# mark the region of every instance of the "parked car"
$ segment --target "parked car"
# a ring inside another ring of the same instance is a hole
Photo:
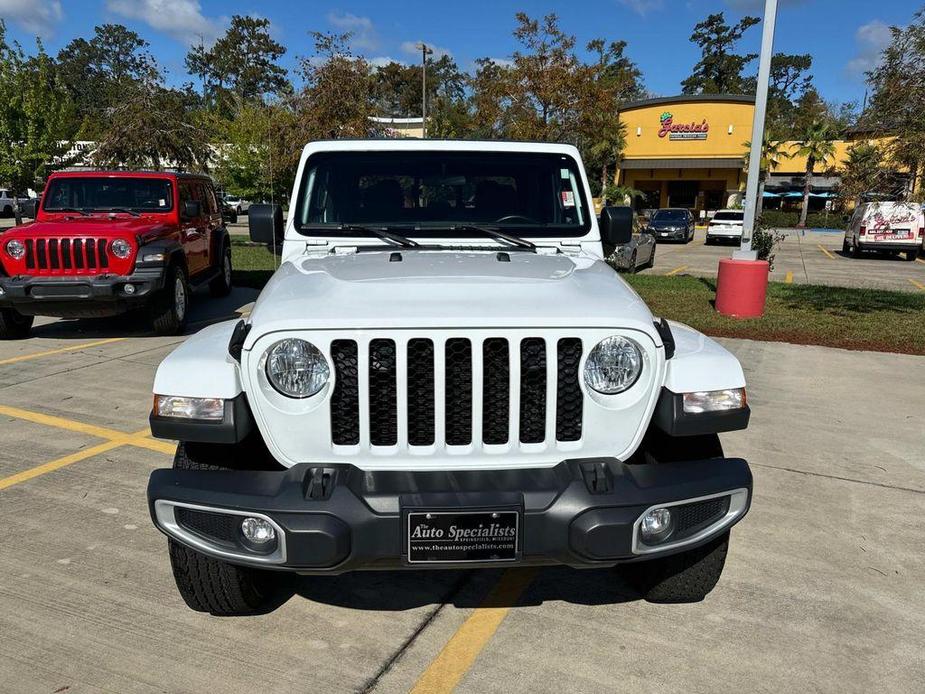
[[[4,217],[12,217],[14,213],[14,204],[17,200],[19,205],[22,209],[29,203],[30,199],[28,196],[13,196],[9,189],[0,189],[0,213]]]
[[[702,600],[720,578],[732,527],[748,512],[753,480],[745,460],[724,456],[717,432],[746,428],[749,417],[743,369],[723,346],[687,326],[654,317],[641,299],[604,260],[604,248],[626,244],[632,236],[632,209],[605,207],[598,223],[580,154],[574,146],[538,143],[418,140],[314,141],[303,149],[285,226],[278,205],[251,206],[249,224],[252,241],[281,247],[281,266],[263,290],[249,318],[210,326],[188,339],[158,366],[150,428],[156,437],[179,441],[173,469],[154,470],[147,487],[151,518],[166,535],[176,586],[190,608],[222,615],[253,613],[277,604],[281,573],[336,574],[362,569],[452,569],[557,564],[597,568],[619,566],[646,599],[669,602]]]
[[[907,260],[913,261],[922,253],[925,242],[925,217],[921,206],[914,203],[892,202],[868,202],[858,205],[850,219],[843,243],[843,253],[857,258],[865,251],[876,251],[893,255],[903,252]]]
[[[731,241],[736,243],[740,243],[743,232],[744,218],[743,210],[724,209],[716,212],[711,219],[706,230],[706,239],[705,243],[708,245],[718,241]]]
[[[646,229],[660,240],[675,240],[687,243],[694,239],[695,229],[695,219],[689,210],[685,208],[664,208],[658,210],[653,214]]]
[[[643,230],[636,216],[634,220],[632,238],[628,243],[619,245],[608,257],[608,262],[616,269],[634,273],[639,269],[650,268],[654,266],[656,247],[656,239],[654,234]]]
[[[208,176],[172,173],[109,171],[56,172],[49,177],[33,223],[7,231],[0,240],[0,340],[27,336],[36,315],[71,317],[95,317],[115,315],[142,308],[148,310],[151,322],[157,334],[179,334],[186,323],[191,291],[206,284],[214,297],[230,293],[232,277],[230,241]]]
[[[224,198],[225,204],[237,214],[237,215],[246,214],[251,206],[251,202],[235,195],[230,194],[226,194]]]

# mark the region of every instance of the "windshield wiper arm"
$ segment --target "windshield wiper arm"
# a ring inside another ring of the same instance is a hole
[[[57,207],[55,208],[43,208],[49,212],[74,212],[78,213],[83,216],[90,216],[90,213],[84,209],[77,208],[73,207]]]
[[[451,225],[449,229],[453,231],[476,231],[487,235],[498,240],[504,241],[518,247],[534,251],[536,250],[536,245],[525,239],[505,233],[494,227],[468,224]]]
[[[415,248],[421,245],[412,239],[390,231],[386,228],[351,224],[342,224],[337,227],[337,231],[351,232],[359,234],[366,233],[373,235],[379,238],[407,248]]]
[[[121,212],[129,214],[135,217],[141,217],[140,213],[134,210],[128,208],[122,207],[112,207],[105,210],[105,211],[110,212]]]

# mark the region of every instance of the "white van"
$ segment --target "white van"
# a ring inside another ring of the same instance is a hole
[[[710,221],[706,233],[706,244],[710,244],[717,240],[730,240],[739,243],[743,234],[744,218],[743,210],[724,209],[716,212]]]
[[[843,244],[843,252],[856,258],[861,256],[862,251],[879,251],[894,254],[904,252],[907,260],[914,261],[922,250],[925,233],[925,220],[921,206],[915,203],[889,202],[867,202],[857,207],[850,221]]]

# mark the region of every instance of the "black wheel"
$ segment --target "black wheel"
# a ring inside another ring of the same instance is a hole
[[[650,258],[646,266],[647,268],[652,269],[654,266],[655,261],[655,257],[657,245],[653,245],[650,256]]]
[[[13,215],[13,208],[9,205],[7,205],[3,207],[3,213],[2,213],[4,217],[12,217]]]
[[[862,254],[860,246],[857,242],[853,242],[851,246],[850,254],[852,258],[860,258]]]
[[[713,243],[713,239],[712,239],[708,236],[706,236],[705,241],[705,245],[712,245]]]
[[[221,267],[221,274],[209,283],[209,288],[211,296],[216,298],[226,296],[231,293],[232,285],[232,258],[230,245],[225,242],[220,259]]]
[[[708,543],[689,551],[667,557],[625,565],[622,569],[622,573],[628,581],[647,601],[657,603],[688,603],[702,601],[716,585],[722,573],[729,544],[729,533],[727,532]]]
[[[0,340],[24,339],[29,336],[34,320],[34,316],[26,316],[11,308],[0,309]]]
[[[179,592],[190,609],[219,616],[237,616],[262,612],[279,602],[285,583],[284,576],[268,571],[237,566],[204,555],[170,539],[168,546],[172,571]],[[181,443],[177,447],[173,468],[188,470],[224,470],[241,468],[244,464],[234,454],[241,446],[229,446]]]
[[[168,268],[164,289],[155,297],[152,307],[152,321],[154,330],[157,335],[176,335],[181,333],[186,325],[189,306],[189,289],[186,274],[183,268],[175,264]]]
[[[847,237],[843,240],[843,244],[842,251],[843,255],[848,255],[850,251],[850,247],[848,243]]]
[[[919,254],[918,248],[914,250],[906,251],[905,256],[907,261],[914,261],[918,258]]]

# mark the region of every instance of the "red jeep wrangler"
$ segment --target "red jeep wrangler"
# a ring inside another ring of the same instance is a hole
[[[162,172],[69,171],[52,174],[34,211],[35,222],[7,231],[0,239],[0,339],[27,337],[36,315],[76,318],[111,316],[146,307],[157,334],[178,334],[186,323],[191,290],[207,283],[214,297],[230,293],[232,272],[230,243],[210,177],[199,175]]]

